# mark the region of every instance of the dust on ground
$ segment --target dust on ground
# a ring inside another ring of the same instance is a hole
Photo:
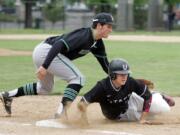
[[[30,135],[50,135],[54,134],[63,135],[80,135],[78,134],[85,135],[100,135],[104,134],[111,135],[161,135],[159,134],[166,135],[176,135],[180,134],[180,97],[174,97],[176,104],[169,113],[162,115],[156,116],[152,121],[162,122],[162,125],[142,125],[137,122],[115,122],[105,119],[101,112],[101,110],[98,104],[91,104],[88,108],[88,115],[89,125],[83,125],[79,119],[80,115],[76,107],[77,102],[81,99],[79,96],[68,111],[69,121],[67,124],[71,128],[65,128],[43,127],[39,127],[35,125],[37,121],[45,120],[49,119],[53,119],[55,113],[59,102],[61,97],[57,96],[24,96],[26,97],[15,98],[12,105],[12,117],[5,117],[5,113],[2,105],[0,102],[0,124],[1,122],[0,131],[0,135],[25,135],[23,134]]]

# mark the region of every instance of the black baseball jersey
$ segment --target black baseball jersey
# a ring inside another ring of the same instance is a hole
[[[128,77],[127,81],[124,86],[122,86],[119,90],[115,89],[110,78],[108,77],[100,81],[88,92],[83,96],[83,98],[86,102],[91,103],[98,102],[100,105],[103,113],[107,118],[112,119],[116,119],[120,114],[125,113],[128,108],[128,101],[133,91],[134,92],[145,100],[143,109],[144,111],[150,108],[151,94],[147,87],[145,85],[138,82],[134,79],[132,77]]]
[[[60,53],[64,55],[71,60],[73,60],[75,59],[83,56],[90,52],[93,53],[93,54],[97,59],[106,73],[108,73],[108,66],[109,64],[107,58],[104,44],[102,39],[100,39],[96,41],[93,36],[92,29],[90,28],[80,28],[82,29],[78,29],[71,32],[70,33],[59,36],[51,37],[47,39],[46,40],[45,42],[51,45],[52,45],[52,47],[48,54],[44,63],[43,62],[43,67],[47,69],[50,64],[54,58],[55,57]]]

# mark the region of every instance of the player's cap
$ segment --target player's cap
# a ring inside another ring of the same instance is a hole
[[[119,74],[123,74],[126,75],[132,73],[130,70],[124,69],[120,71],[114,71],[113,73]]]
[[[110,62],[109,67],[109,72],[117,74],[128,74],[132,73],[129,66],[128,62],[126,60],[119,58],[118,59],[114,59]]]
[[[119,74],[126,75],[131,73],[131,71],[126,70],[122,71],[124,70],[120,71],[116,71],[113,73]]]
[[[109,13],[102,12],[102,13],[97,14],[93,19],[93,23],[96,22],[102,23],[109,24],[113,25],[114,24],[114,20],[112,15]]]

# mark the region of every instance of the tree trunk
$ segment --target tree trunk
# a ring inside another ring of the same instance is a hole
[[[33,3],[31,2],[26,1],[25,4],[25,28],[32,28],[32,7]]]

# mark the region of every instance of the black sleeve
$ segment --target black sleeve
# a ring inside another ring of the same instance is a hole
[[[103,94],[104,96],[103,87],[102,85],[99,81],[91,90],[84,94],[83,99],[88,103],[99,102],[104,99],[103,96],[104,98]]]
[[[80,28],[82,29],[78,29],[71,32],[65,35],[64,36],[62,40],[67,47],[68,49],[68,51],[72,51],[78,48],[82,48],[80,47],[85,44],[89,41],[89,30],[84,28]]]
[[[104,44],[102,40],[101,38],[100,41],[99,39],[94,47],[91,51],[98,61],[105,72],[108,74],[108,68],[109,64],[106,53]]]
[[[105,72],[108,74],[108,69],[109,63],[107,57],[100,57],[96,56],[97,59],[104,71]]]
[[[148,112],[149,112],[150,107],[152,98],[152,94],[151,93],[146,85],[135,80],[134,79],[135,87],[135,91],[133,91],[144,99],[143,111]]]
[[[58,53],[61,53],[67,51],[67,48],[61,40],[59,41],[57,41],[54,45],[53,43],[52,47],[48,53],[44,62],[42,65],[45,69],[47,69],[51,63],[52,61],[55,57],[55,55],[56,57]]]

